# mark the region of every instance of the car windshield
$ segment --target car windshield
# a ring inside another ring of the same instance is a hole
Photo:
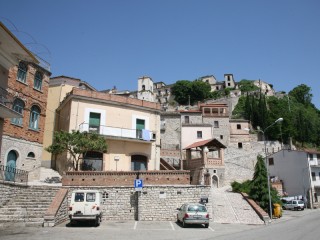
[[[300,204],[304,204],[304,202],[300,200],[300,201],[297,202]]]
[[[191,205],[189,206],[188,207],[188,212],[205,212],[207,211],[205,206],[199,205]]]

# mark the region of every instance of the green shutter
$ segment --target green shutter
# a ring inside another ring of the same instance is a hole
[[[90,114],[89,125],[92,126],[100,126],[100,113],[95,113],[91,112]]]
[[[139,130],[145,129],[145,120],[140,119],[136,119],[136,129]]]

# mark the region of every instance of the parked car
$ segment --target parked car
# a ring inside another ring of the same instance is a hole
[[[203,224],[207,229],[209,226],[209,214],[207,209],[206,206],[198,203],[185,203],[187,204],[183,204],[180,208],[177,208],[178,211],[177,216],[177,222],[179,223],[181,222],[183,227],[185,227],[189,224]]]
[[[305,205],[304,202],[305,201],[299,200],[290,200],[285,202],[284,202],[282,207],[284,208],[282,209],[295,210],[304,210]]]
[[[94,222],[96,226],[99,226],[101,221],[102,215],[101,209],[102,199],[102,195],[99,191],[93,190],[76,190],[72,192],[71,197],[71,201],[69,207],[69,213],[70,223],[73,224],[77,222],[78,221],[89,221]]]

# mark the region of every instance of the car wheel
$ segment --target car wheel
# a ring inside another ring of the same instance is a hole
[[[186,228],[187,227],[187,223],[186,225],[185,220],[183,220],[182,223],[183,228]]]
[[[205,224],[205,228],[208,228],[209,226],[209,224]]]
[[[283,210],[286,210],[286,207],[283,206]]]
[[[179,223],[180,222],[177,214],[177,217],[176,222]]]
[[[95,221],[95,225],[97,228],[100,224],[100,217],[97,217]]]
[[[305,208],[300,209],[303,211],[304,209]]]

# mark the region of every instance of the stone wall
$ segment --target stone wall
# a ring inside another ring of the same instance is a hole
[[[14,138],[9,136],[3,136],[1,150],[0,165],[6,165],[6,157],[11,150],[14,150],[17,154],[18,157],[16,163],[16,168],[21,169],[19,170],[31,171],[41,166],[41,164],[42,144],[35,142],[31,142],[26,140]],[[33,158],[27,157],[30,152],[34,153],[35,157]]]
[[[90,188],[86,187],[80,189],[91,189],[99,190],[103,193],[102,214],[102,220],[117,220],[164,221],[168,220],[173,221],[176,219],[176,209],[186,202],[199,202],[201,197],[208,197],[209,202],[207,204],[209,211],[212,212],[212,199],[210,193],[210,187],[204,186],[177,186],[174,185],[170,186],[148,186],[143,188],[141,192],[135,192],[134,187],[94,187]],[[68,198],[68,205],[71,201],[71,191],[79,188],[74,187],[69,189]]]
[[[239,148],[237,143],[230,143],[228,147],[225,150],[225,179],[224,184],[227,185],[235,181],[242,182],[246,180],[251,180],[253,176],[254,172],[254,168],[257,160],[257,156],[259,155],[265,156],[264,145],[264,141],[258,142],[242,142],[242,148]],[[270,153],[279,151],[281,148],[280,142],[271,141],[267,141],[267,152]]]

